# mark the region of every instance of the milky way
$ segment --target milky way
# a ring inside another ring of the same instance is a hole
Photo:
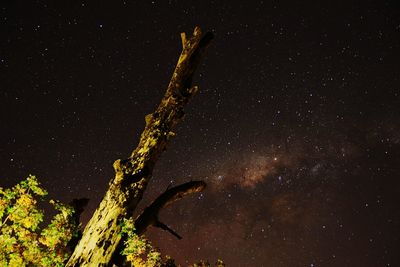
[[[146,233],[153,244],[183,264],[202,259],[215,260],[220,257],[230,266],[400,266],[398,253],[400,230],[400,180],[399,59],[400,9],[396,1],[362,1],[358,3],[273,1],[125,1],[56,3],[40,0],[30,3],[19,1],[2,1],[0,12],[2,39],[0,47],[0,186],[10,186],[31,173],[37,176],[53,197],[69,203],[72,198],[87,197],[91,199],[82,219],[86,223],[100,201],[113,174],[112,163],[117,159],[127,157],[135,146],[145,123],[144,117],[153,111],[163,95],[181,48],[180,31],[190,32],[197,25],[214,33],[215,37],[193,81],[201,90],[187,106],[185,118],[176,130],[177,134],[156,166],[141,208],[170,186],[193,180],[204,180],[208,185],[204,192],[183,199],[164,210],[159,218],[184,237],[181,241],[158,229],[151,229]]]

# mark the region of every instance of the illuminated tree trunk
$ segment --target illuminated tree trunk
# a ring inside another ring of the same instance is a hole
[[[155,164],[159,157],[165,149],[170,137],[174,136],[174,130],[176,126],[184,116],[184,107],[190,99],[198,90],[197,86],[192,86],[192,77],[198,64],[213,36],[210,32],[202,36],[200,29],[196,27],[190,39],[182,32],[181,36],[183,49],[165,94],[155,112],[146,116],[146,124],[138,145],[129,158],[122,160],[116,160],[113,165],[115,172],[115,176],[111,181],[108,189],[99,206],[83,231],[82,237],[68,261],[67,266],[106,266],[111,264],[111,258],[121,241],[121,223],[123,219],[131,217],[145,190],[152,173]]]

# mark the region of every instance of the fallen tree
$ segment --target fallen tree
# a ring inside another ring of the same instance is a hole
[[[100,266],[123,265],[123,259],[119,256],[126,235],[120,233],[124,219],[130,219],[133,213],[141,199],[152,174],[155,164],[162,153],[171,137],[175,135],[174,131],[177,125],[182,119],[184,115],[184,108],[193,95],[198,91],[198,87],[192,85],[193,75],[213,36],[210,32],[202,35],[200,28],[196,27],[191,37],[186,37],[185,33],[181,33],[182,50],[168,86],[166,92],[159,105],[153,113],[146,116],[146,125],[141,135],[139,143],[127,159],[119,159],[114,162],[115,177],[111,180],[104,197],[83,231],[81,238],[68,261],[66,266]],[[148,226],[152,225],[168,231],[179,238],[180,236],[158,219],[158,213],[162,208],[187,194],[204,190],[205,182],[198,181],[185,184],[166,191],[137,218],[135,226],[139,234],[143,233]]]

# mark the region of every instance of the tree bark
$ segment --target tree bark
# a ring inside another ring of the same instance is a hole
[[[122,160],[116,160],[113,165],[115,172],[115,176],[111,181],[104,197],[83,231],[82,237],[70,258],[66,266],[105,266],[109,265],[114,252],[121,241],[121,223],[123,219],[130,217],[141,199],[151,176],[155,163],[165,149],[170,137],[174,136],[174,129],[184,116],[184,107],[190,99],[198,90],[197,86],[192,86],[192,77],[199,62],[213,37],[209,32],[202,36],[200,28],[196,27],[191,37],[187,39],[185,33],[181,34],[183,48],[177,64],[165,94],[155,112],[146,116],[146,124],[138,145],[129,158]]]

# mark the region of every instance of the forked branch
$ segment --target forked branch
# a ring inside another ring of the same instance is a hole
[[[135,220],[135,228],[136,234],[140,235],[144,233],[149,226],[155,226],[168,231],[175,236],[180,239],[182,238],[167,226],[159,221],[159,213],[161,209],[186,196],[190,194],[203,191],[206,186],[206,183],[202,181],[191,181],[184,184],[169,189],[162,194],[146,208],[144,210],[140,216]]]

